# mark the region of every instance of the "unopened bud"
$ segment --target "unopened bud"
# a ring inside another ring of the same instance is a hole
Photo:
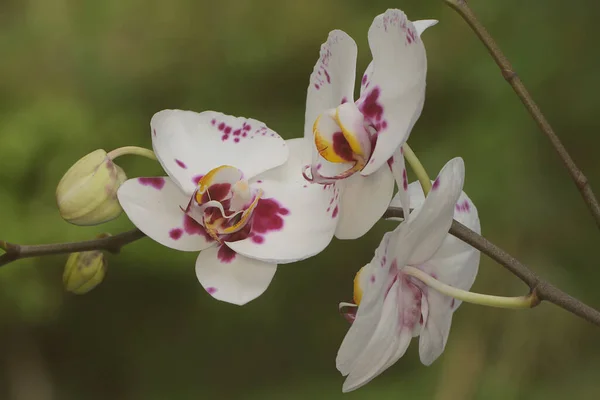
[[[123,170],[112,161],[104,150],[99,149],[83,157],[68,170],[59,183],[56,192],[57,203],[61,216],[67,221],[76,225],[94,225],[106,222],[119,216],[122,210],[116,196],[117,191],[121,184],[127,179]]]
[[[85,294],[102,282],[105,276],[107,267],[107,263],[104,252],[97,250],[70,254],[66,263],[63,275],[63,283],[66,290],[76,294]]]

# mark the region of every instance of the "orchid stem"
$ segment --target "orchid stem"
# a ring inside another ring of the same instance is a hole
[[[405,159],[409,164],[416,175],[423,189],[424,194],[427,195],[432,188],[432,184],[430,179],[424,167],[416,155],[407,143],[404,143],[402,147]]]
[[[123,155],[136,155],[145,157],[155,161],[157,160],[155,153],[152,150],[135,146],[126,146],[124,147],[118,148],[108,153],[108,157],[112,160]]]
[[[513,297],[505,297],[475,293],[459,289],[443,283],[422,271],[414,267],[406,266],[401,270],[406,274],[415,277],[430,287],[443,294],[468,303],[500,308],[519,309],[535,307],[540,301],[534,293],[525,296]]]

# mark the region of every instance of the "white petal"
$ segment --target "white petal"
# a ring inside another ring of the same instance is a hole
[[[425,365],[431,365],[442,353],[445,347],[449,335],[453,312],[451,305],[451,298],[441,294],[430,288],[427,295],[428,311],[428,315],[420,335],[419,344],[419,351],[421,362]]]
[[[373,72],[368,79],[369,85],[363,92],[357,104],[365,116],[378,131],[376,146],[369,162],[361,173],[365,175],[369,175],[385,164],[399,146],[407,140],[411,130],[420,115],[424,104],[427,63],[425,49],[416,29],[401,10],[392,9],[376,17],[369,31],[369,42],[373,56]]]
[[[421,20],[413,21],[413,24],[416,30],[418,35],[421,36],[422,34],[426,29],[435,25],[440,21],[437,20],[430,19],[428,20]]]
[[[210,248],[201,252],[196,261],[196,272],[198,279],[207,292],[212,295],[215,299],[234,304],[243,305],[258,297],[267,289],[276,271],[277,265],[248,258],[234,252],[225,245]]]
[[[420,20],[412,22],[419,36],[428,28],[437,24],[439,22],[436,20]],[[361,80],[360,97],[366,88],[368,88],[373,70],[373,62],[370,62],[363,75]]]
[[[254,186],[263,190],[264,194],[253,212],[251,234],[247,239],[233,242],[226,242],[228,246],[243,255],[268,262],[288,263],[298,261],[316,255],[326,248],[333,236],[339,218],[339,189],[334,185],[327,186],[305,182],[304,184],[267,180],[263,180]]]
[[[394,278],[390,273],[390,267],[393,262],[391,253],[393,249],[391,241],[394,236],[392,232],[387,232],[376,250],[373,260],[364,268],[372,274],[365,273],[360,275],[369,278],[370,284],[364,287],[361,301],[354,322],[345,337],[340,347],[336,360],[336,367],[344,376],[349,374],[360,354],[372,337],[381,316],[386,288],[391,286]]]
[[[331,241],[338,220],[339,208],[339,190],[337,185],[327,185],[313,184],[305,180],[302,174],[302,168],[310,157],[310,149],[302,138],[287,140],[290,151],[290,157],[284,165],[261,174],[251,181],[252,187],[263,190],[262,198],[253,213],[252,234],[248,239],[227,243],[230,247],[240,254],[265,261],[272,261],[280,263],[287,263],[310,257],[322,251]]]
[[[212,111],[207,111],[200,113],[178,110],[164,110],[155,114],[151,121],[153,147],[159,161],[169,176],[190,196],[193,192],[201,176],[222,165],[229,165],[242,170],[246,179],[282,164],[287,160],[288,150],[284,140],[260,121],[239,117],[235,117]]]
[[[348,392],[356,389],[364,385],[383,372],[390,360],[397,354],[399,349],[405,351],[410,341],[410,335],[399,335],[398,317],[399,313],[398,288],[399,283],[398,281],[393,284],[383,305],[381,317],[378,322],[375,330],[367,345],[361,347],[361,353],[353,364],[349,374],[343,386],[343,392]],[[356,343],[357,346],[361,346],[361,343]]]
[[[187,205],[190,199],[167,177],[129,179],[120,187],[117,193],[119,201],[125,212],[134,225],[151,238],[163,245],[180,251],[198,251],[211,246],[215,243],[208,235],[202,226],[186,215],[182,211]]]
[[[392,173],[386,166],[367,178],[356,173],[342,182],[343,186],[342,197],[340,203],[340,218],[335,234],[338,239],[355,239],[361,237],[369,231],[387,210],[393,194],[394,186],[394,179]]]
[[[304,136],[312,140],[312,127],[318,115],[329,109],[335,108],[344,102],[354,102],[353,94],[355,81],[357,50],[356,44],[352,38],[344,32],[339,30],[335,30],[329,33],[328,39],[321,47],[320,56],[311,75],[307,93]]]
[[[406,170],[402,147],[397,149],[389,163],[390,167],[398,188],[398,192],[390,205],[391,207],[396,198],[399,204],[393,205],[397,207],[402,207],[406,219],[410,213],[411,201],[409,193],[409,188],[407,174],[407,170]]]
[[[408,265],[419,265],[431,258],[441,245],[447,234],[453,218],[455,205],[461,193],[464,181],[464,163],[462,158],[454,158],[445,165],[434,182],[432,189],[426,198],[421,208],[413,210],[406,223],[407,236],[405,246],[409,246],[412,250]]]

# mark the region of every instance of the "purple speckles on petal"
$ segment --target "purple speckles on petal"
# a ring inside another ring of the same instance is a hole
[[[211,125],[215,126],[216,122],[216,119],[213,118],[211,121]]]
[[[363,85],[365,85],[367,82],[368,77],[367,74],[364,74],[362,78],[361,83]]]
[[[181,168],[183,169],[187,169],[187,165],[185,163],[178,159],[175,159],[176,164]]]
[[[382,105],[377,101],[380,95],[380,91],[379,87],[374,87],[366,96],[359,106],[360,111],[362,112],[365,117],[372,121],[379,121],[382,119],[384,110]]]
[[[179,240],[183,234],[183,230],[179,228],[175,228],[175,229],[170,230],[169,235],[171,239],[175,240]]]
[[[332,218],[336,218],[338,214],[339,211],[338,206],[336,206],[333,211],[332,214]]]
[[[432,190],[437,190],[440,184],[440,180],[438,176],[434,182],[432,186]]]
[[[370,281],[371,283],[375,283],[375,276],[373,273],[370,277]]]
[[[197,185],[198,185],[200,180],[202,179],[204,175],[197,175],[193,177],[192,178],[192,182]]]
[[[156,136],[156,129],[152,129],[154,130],[152,131],[154,136]]]
[[[408,190],[408,186],[407,173],[406,169],[404,167],[402,175],[403,181],[403,187],[404,191],[406,191]]]
[[[315,83],[314,86],[318,91],[320,88],[320,86],[319,85]]]
[[[459,203],[456,204],[455,209],[458,212],[470,212],[470,205],[469,201],[465,199],[463,202]]]
[[[225,125],[222,121],[221,123],[219,123],[218,128],[221,132],[222,131],[225,129]]]
[[[236,255],[235,251],[234,251],[224,244],[219,247],[217,254],[218,259],[223,263],[230,263],[235,259]]]
[[[235,143],[239,143],[240,139],[239,137],[235,137],[234,140]]]
[[[212,295],[218,291],[218,289],[214,287],[207,287],[206,290],[210,295]]]
[[[227,126],[226,128],[225,126],[224,133],[227,134],[231,133],[232,129],[230,126]]]
[[[207,241],[212,242],[213,240],[203,227],[197,222],[193,219],[187,215],[184,215],[183,228],[186,234],[191,235],[200,235],[204,237]]]
[[[257,244],[262,244],[264,241],[264,237],[260,235],[253,235],[252,237],[252,241]]]
[[[282,229],[284,225],[283,217],[289,214],[291,212],[286,208],[282,207],[275,199],[268,198],[266,199],[260,199],[253,213],[252,228],[252,233],[255,235],[259,234],[262,235],[266,234],[271,231],[278,231]]]
[[[325,69],[323,69],[324,74],[326,75],[327,83],[331,83],[331,79],[329,74],[327,70]]]
[[[165,183],[165,179],[161,177],[141,177],[137,179],[139,183],[144,186],[151,186],[158,190],[160,190],[164,187]]]

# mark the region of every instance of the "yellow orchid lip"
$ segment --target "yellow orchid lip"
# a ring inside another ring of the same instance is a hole
[[[340,117],[340,107],[337,107],[335,113],[335,120],[339,126],[341,130],[344,137],[348,143],[353,153],[357,156],[361,156],[364,160],[365,156],[365,150],[358,139],[358,133],[350,130],[342,121]]]
[[[222,234],[227,234],[234,233],[242,229],[247,223],[249,218],[256,207],[261,197],[262,197],[263,191],[259,190],[254,199],[247,209],[243,212],[239,221],[233,225],[222,230]]]
[[[208,235],[219,243],[223,243],[223,237],[241,231],[248,223],[251,216],[263,194],[263,190],[252,191],[247,181],[243,179],[243,174],[237,168],[227,165],[223,165],[208,172],[198,183],[198,188],[186,210],[187,213],[194,202],[194,209],[200,224],[204,227]]]
[[[318,166],[313,165],[311,169],[312,181],[320,183],[327,184],[337,180],[346,178],[361,170],[366,166],[371,154],[371,137],[364,125],[364,117],[354,103],[345,103],[334,109],[328,110],[317,117],[313,125],[313,136],[315,145],[319,154],[324,160],[336,164],[349,164],[349,168],[344,171],[333,176],[322,175],[318,170]]]
[[[361,300],[363,295],[363,289],[360,284],[361,275],[363,272],[365,267],[362,267],[357,273],[355,276],[353,284],[353,300],[356,305],[360,305]]]
[[[218,167],[211,170],[198,181],[198,189],[196,192],[195,198],[198,203],[202,203],[202,197],[212,184],[219,182],[214,182],[216,177],[218,173],[222,172],[228,169],[239,171],[238,169],[232,166],[228,165],[223,165]]]

